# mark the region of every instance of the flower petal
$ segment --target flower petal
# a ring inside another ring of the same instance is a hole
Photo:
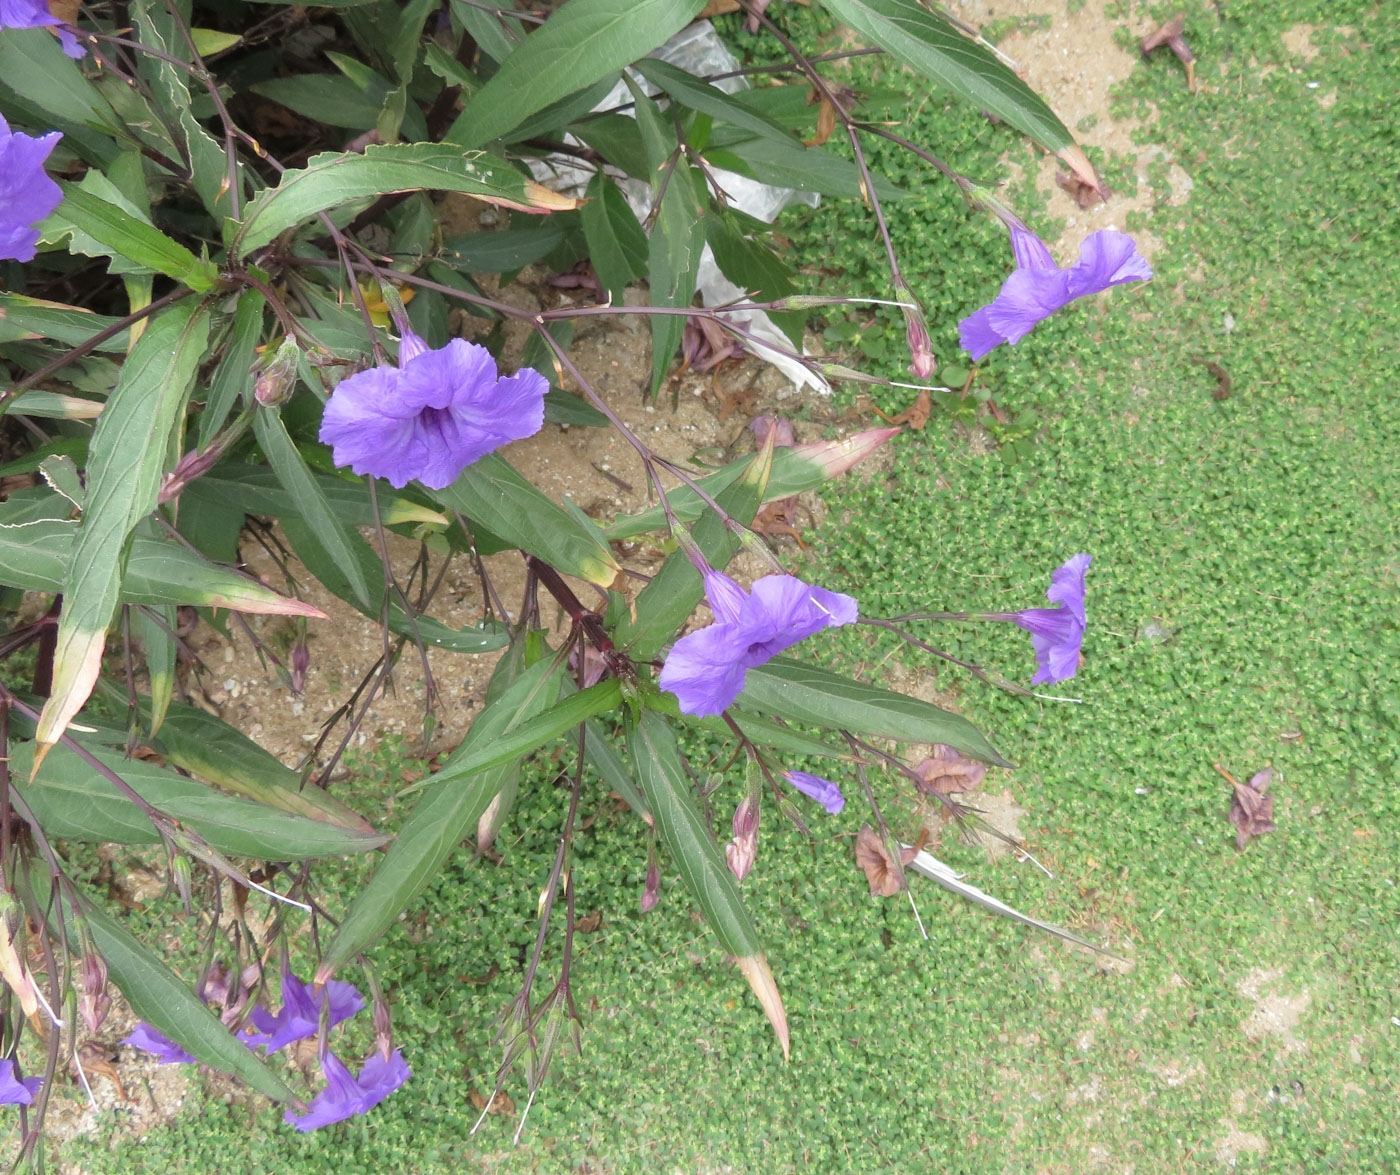
[[[682,713],[702,716],[719,714],[732,704],[742,690],[748,666],[741,660],[748,644],[738,626],[719,623],[682,637],[673,647],[666,659],[658,679],[660,687],[677,695]]]
[[[1070,299],[1096,294],[1124,282],[1150,279],[1153,275],[1150,265],[1137,251],[1136,244],[1131,236],[1112,230],[1101,230],[1090,235],[1082,244],[1079,261],[1068,271],[1068,289]]]
[[[784,772],[784,776],[799,792],[824,805],[829,815],[838,815],[845,807],[845,799],[838,785],[831,781],[805,772],[792,770]]]

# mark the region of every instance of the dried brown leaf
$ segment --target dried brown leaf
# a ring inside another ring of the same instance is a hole
[[[1247,783],[1241,783],[1224,773],[1232,786],[1233,794],[1227,818],[1237,831],[1237,847],[1242,850],[1251,839],[1277,830],[1273,816],[1274,798],[1266,793],[1273,776],[1273,769],[1269,766],[1251,777]]]

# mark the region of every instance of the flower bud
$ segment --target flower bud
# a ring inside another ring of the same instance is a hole
[[[928,379],[936,369],[936,359],[933,353],[931,340],[923,313],[917,304],[909,287],[902,281],[896,281],[896,291],[903,303],[901,309],[906,321],[906,338],[912,360],[908,371],[918,379]]]
[[[255,380],[253,394],[256,401],[265,406],[276,406],[286,401],[294,390],[301,351],[292,335],[286,335],[272,358]]]
[[[94,949],[89,948],[83,952],[80,969],[81,992],[79,1002],[80,1014],[90,1033],[97,1034],[113,1002],[107,992],[108,971],[105,961]]]
[[[656,907],[659,902],[660,894],[660,874],[657,859],[655,835],[650,838],[647,867],[645,876],[644,891],[640,905],[641,911],[645,913]]]
[[[759,818],[758,806],[749,796],[745,796],[736,808],[733,819],[734,840],[725,847],[726,858],[730,868],[738,880],[742,880],[751,869],[756,859]]]
[[[291,687],[295,693],[301,694],[304,689],[310,661],[309,652],[304,636],[294,645],[291,656]]]

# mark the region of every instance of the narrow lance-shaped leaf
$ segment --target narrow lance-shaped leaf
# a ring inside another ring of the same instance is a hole
[[[882,428],[867,431],[839,441],[817,442],[776,449],[771,474],[764,492],[764,502],[773,501],[809,490],[845,472],[901,431],[897,428]],[[601,528],[607,540],[614,541],[653,531],[665,525],[665,515],[659,505],[634,514],[622,516]],[[710,496],[715,497],[738,478],[749,465],[750,457],[734,461],[715,472],[694,480]],[[687,486],[680,486],[668,493],[668,500],[674,513],[683,521],[692,521],[700,517],[706,507],[698,494]]]
[[[1062,158],[1085,181],[1098,188],[1098,179],[1073,137],[1047,104],[988,48],[961,34],[945,17],[925,7],[919,0],[820,0],[823,5],[842,22],[920,74],[940,84],[965,101],[1007,122]]]
[[[458,779],[530,754],[569,732],[590,718],[616,706],[621,701],[621,685],[617,679],[611,678],[577,692],[486,742],[479,742],[473,749],[415,785],[413,790],[450,784]]]
[[[817,666],[778,656],[761,666],[749,669],[739,701],[748,709],[774,714],[789,721],[914,743],[947,744],[969,757],[1004,767],[1015,766],[1002,757],[969,720],[916,698],[847,678]]]
[[[650,301],[653,306],[688,307],[693,299],[704,242],[703,218],[705,209],[697,198],[690,167],[682,160],[678,161],[662,196],[660,209],[648,241],[648,272]],[[652,350],[651,395],[659,389],[683,336],[685,321],[684,315],[651,315]]]
[[[250,577],[207,560],[173,540],[137,532],[132,542],[118,596],[119,602],[150,605],[175,604],[229,609],[255,614],[290,615],[324,620],[326,615],[312,605],[279,594]],[[0,506],[0,582],[31,591],[63,592],[72,570],[74,541],[80,524],[52,518],[14,524]]]
[[[378,833],[311,819],[223,792],[157,764],[101,748],[88,752],[159,812],[194,829],[213,849],[229,855],[278,860],[297,860],[368,851],[381,846],[389,839]],[[129,797],[73,749],[66,745],[51,750],[30,783],[15,783],[48,836],[126,844],[158,844],[161,838],[148,817]],[[18,773],[32,764],[33,744],[12,745],[10,752]]]
[[[647,237],[616,181],[600,171],[590,182],[587,192],[588,200],[581,210],[581,220],[592,263],[601,283],[615,303],[622,304],[626,285],[645,273],[648,253]]]
[[[758,933],[740,895],[738,883],[695,803],[692,784],[683,766],[675,738],[666,720],[654,711],[644,710],[629,733],[638,779],[661,836],[681,872],[683,882],[723,946],[736,960],[767,1014],[787,1058],[791,1051],[784,1006],[763,954]]]
[[[446,138],[467,147],[479,146],[506,133],[531,114],[645,56],[692,20],[704,6],[705,0],[570,0],[506,56],[497,72],[467,104]]]
[[[130,212],[90,192],[82,184],[60,183],[65,196],[58,209],[41,224],[44,240],[58,241],[76,232],[96,244],[78,246],[83,251],[123,259],[150,270],[166,274],[200,292],[210,290],[218,273],[212,263],[201,260],[188,250]]]
[[[438,501],[485,527],[494,534],[543,560],[559,571],[606,587],[621,570],[606,542],[523,477],[498,454],[491,453],[466,468],[449,487],[431,492]]]
[[[369,146],[364,153],[325,153],[312,157],[305,167],[284,172],[277,186],[265,191],[249,204],[242,222],[234,231],[229,246],[242,254],[265,245],[282,232],[321,212],[352,202],[390,192],[435,190],[463,192],[483,201],[528,212],[548,212],[577,208],[578,200],[551,191],[513,169],[501,159],[448,143],[410,143]]]
[[[351,540],[359,537],[349,534],[333,513],[320,487],[287,433],[277,409],[263,407],[259,409],[254,418],[255,433],[280,481],[291,496],[298,512],[314,531],[319,541],[340,568],[356,597],[367,609],[371,606],[372,593],[360,565],[351,552]]]
[[[450,785],[430,788],[407,817],[395,841],[368,882],[355,897],[325,955],[315,978],[322,983],[380,936],[423,889],[472,830],[495,796],[507,787],[510,776],[520,770],[518,762],[491,768],[459,779]],[[549,707],[557,696],[560,664],[547,657],[526,670],[480,712],[464,740],[443,767],[449,770],[454,757],[461,758],[493,739],[513,723]],[[512,672],[517,661],[507,654],[498,665],[493,685]]]
[[[56,640],[53,692],[44,708],[38,728],[39,751],[35,766],[86,700],[99,673],[106,631],[118,604],[124,565],[136,523],[155,508],[167,443],[206,346],[209,326],[207,309],[192,298],[168,308],[148,325],[123,367],[121,377],[97,423],[89,449],[87,507],[74,543],[64,587],[64,605]]]
[[[637,661],[653,660],[689,616],[703,596],[703,580],[683,550],[674,552],[658,573],[637,596],[633,619],[619,626],[614,638]],[[755,517],[769,479],[775,450],[771,431],[766,445],[746,463],[743,476],[716,495],[715,502],[737,522],[747,527]],[[738,539],[714,512],[707,509],[693,528],[692,537],[712,567],[723,569],[737,551]]]
[[[151,686],[151,703],[148,728],[152,736],[159,731],[171,701],[176,665],[175,631],[177,622],[175,606],[167,604],[132,608],[132,632],[139,644],[143,653]]]

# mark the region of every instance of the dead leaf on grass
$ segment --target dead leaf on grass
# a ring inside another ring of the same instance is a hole
[[[473,1106],[479,1111],[484,1110],[488,1113],[495,1115],[514,1115],[516,1111],[515,1103],[505,1092],[498,1092],[490,1099],[489,1108],[487,1098],[477,1090],[473,1088],[468,1095]]]

